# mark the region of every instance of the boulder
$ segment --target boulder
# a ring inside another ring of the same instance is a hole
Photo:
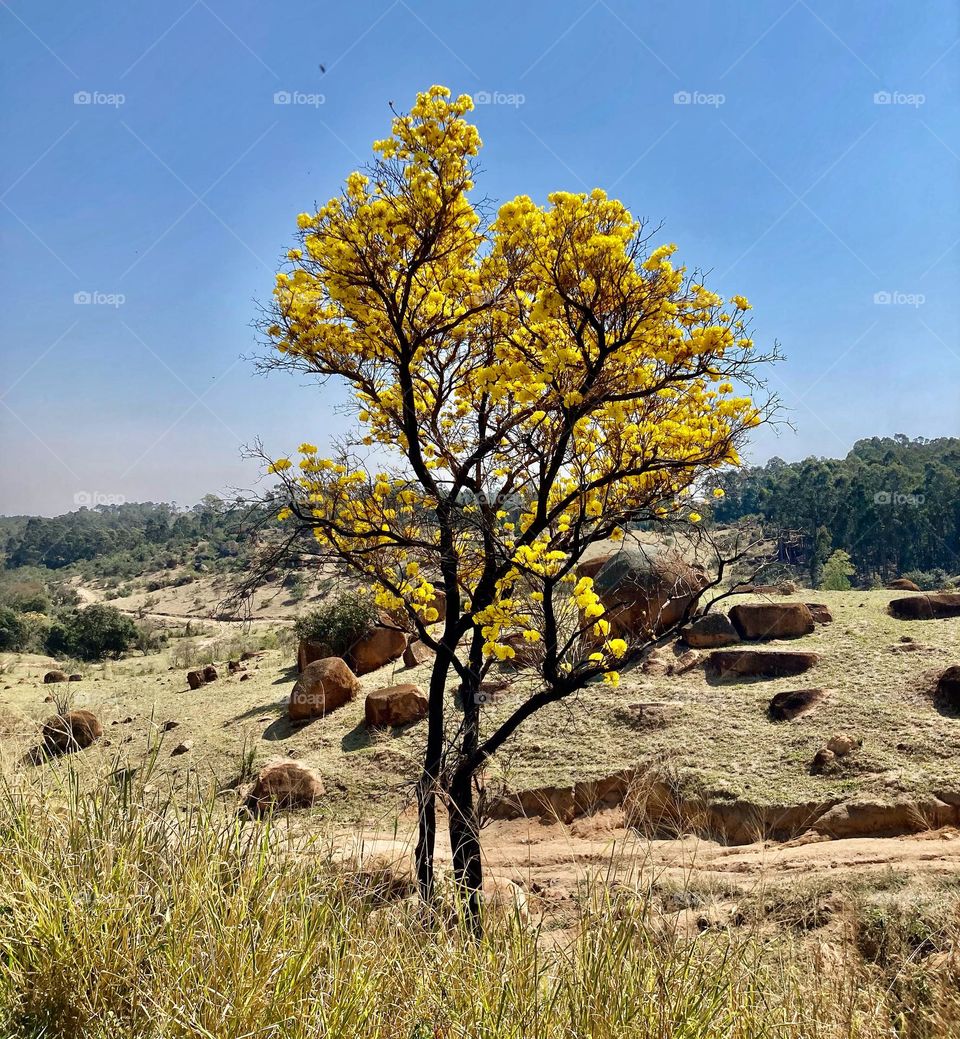
[[[304,720],[324,715],[355,698],[361,686],[357,678],[341,657],[329,657],[309,664],[300,675],[291,693],[288,709],[290,721]]]
[[[706,666],[706,675],[719,679],[732,679],[748,677],[788,677],[803,673],[817,664],[821,658],[814,652],[790,651],[762,651],[739,649],[713,650],[709,655]]]
[[[202,674],[204,681],[208,683],[217,680],[218,674],[216,667],[212,664],[208,664],[203,669]]]
[[[64,672],[60,670],[52,670],[45,673],[43,680],[44,684],[51,684],[69,681],[69,676]]]
[[[953,665],[945,670],[940,676],[937,682],[936,693],[938,699],[942,705],[954,711],[960,712],[960,665]]]
[[[416,667],[430,659],[434,656],[433,650],[418,640],[412,640],[404,651],[402,657],[404,665],[408,668]]]
[[[252,677],[248,672],[244,672],[240,674],[239,681],[243,682],[248,680]]]
[[[247,798],[247,808],[257,816],[272,808],[285,809],[310,808],[325,794],[322,778],[314,769],[295,761],[282,761],[269,764],[261,770]]]
[[[328,644],[319,640],[309,639],[301,639],[298,646],[297,663],[298,671],[302,672],[312,662],[330,657],[334,655]]]
[[[51,753],[64,753],[88,747],[103,735],[103,730],[100,722],[92,712],[85,710],[75,710],[46,719],[42,727],[42,735],[45,746]]]
[[[808,713],[827,697],[829,690],[822,688],[807,688],[776,693],[772,698],[767,710],[772,721],[791,721]]]
[[[818,775],[830,770],[836,764],[836,755],[830,750],[826,748],[822,748],[815,753],[810,770],[812,774]]]
[[[83,681],[83,676],[79,673],[75,673],[70,675],[69,676],[69,681],[74,682]]]
[[[683,674],[691,670],[701,662],[701,654],[689,648],[683,652],[677,652],[678,643],[672,647],[666,646],[654,647],[649,650],[641,665],[641,669],[644,674],[660,677]]]
[[[920,592],[923,590],[914,582],[905,578],[898,578],[888,583],[887,590],[897,590],[913,592]]]
[[[408,640],[407,633],[397,628],[377,625],[366,635],[353,644],[344,658],[357,676],[368,674],[400,658],[407,646]]]
[[[419,686],[408,683],[379,689],[367,695],[365,702],[365,722],[368,727],[389,727],[409,724],[426,717],[428,708],[428,699]]]
[[[726,615],[718,613],[710,613],[701,617],[684,627],[680,633],[684,640],[692,647],[712,649],[735,644],[740,642],[740,638],[732,623]]]
[[[836,839],[871,836],[876,837],[892,837],[950,826],[956,826],[960,815],[956,806],[945,803],[934,796],[926,796],[914,801],[898,801],[891,803],[866,800],[851,801],[836,805],[820,816],[812,826],[814,831]]]
[[[185,740],[173,748],[170,755],[171,757],[176,756],[181,756],[190,752],[194,745],[192,740]]]
[[[825,604],[817,603],[804,603],[812,616],[814,623],[820,625],[830,623],[834,620],[829,609]]]
[[[664,544],[625,543],[605,560],[594,576],[594,588],[607,612],[614,634],[628,639],[645,638],[660,634],[690,615],[701,593],[709,582],[702,568],[689,564],[680,553]],[[577,573],[589,577],[582,564]]]
[[[257,658],[261,655],[259,651],[245,651],[240,654],[240,660],[241,662],[252,660]]]
[[[811,612],[804,603],[752,603],[735,605],[730,611],[730,619],[742,639],[751,640],[797,638],[811,633],[815,626]]]
[[[229,660],[228,663],[228,671],[231,673],[235,673],[241,670],[242,666],[239,660]]]
[[[838,758],[844,757],[856,750],[862,748],[863,742],[862,738],[847,733],[832,736],[828,741],[826,745],[826,749],[831,752]]]
[[[948,618],[960,616],[960,593],[933,593],[908,596],[891,600],[888,606],[888,612],[897,619],[914,619],[919,620]]]
[[[205,684],[205,680],[201,671],[197,670],[193,670],[188,672],[186,677],[188,685],[191,690],[196,690]]]

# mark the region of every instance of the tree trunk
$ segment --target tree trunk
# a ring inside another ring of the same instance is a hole
[[[428,730],[423,769],[417,787],[418,819],[418,837],[415,853],[415,867],[419,893],[422,901],[429,906],[434,901],[434,860],[436,837],[436,793],[442,763],[444,736],[444,702],[446,682],[450,667],[451,652],[441,643],[432,669],[428,700]]]
[[[449,792],[449,830],[455,881],[464,909],[468,925],[475,934],[481,934],[482,922],[481,915],[482,865],[479,835],[479,824],[473,794],[473,773],[465,768],[460,768],[456,773]]]

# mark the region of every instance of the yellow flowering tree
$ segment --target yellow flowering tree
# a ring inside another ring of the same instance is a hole
[[[589,578],[577,576],[577,564],[587,546],[640,522],[696,521],[690,498],[715,469],[737,464],[740,444],[767,413],[751,399],[760,362],[745,328],[746,299],[722,299],[673,262],[674,245],[652,245],[642,223],[602,191],[550,194],[546,206],[520,195],[489,215],[470,202],[481,140],[467,117],[473,101],[435,85],[393,121],[391,136],[376,143],[370,168],[350,174],[341,195],[298,218],[299,240],[278,276],[266,332],[276,350],[271,364],[345,382],[355,406],[358,430],[329,459],[305,442],[296,461],[284,457],[270,463],[287,502],[280,517],[313,533],[325,552],[345,562],[388,610],[405,612],[419,637],[435,651],[419,802],[418,877],[424,897],[432,896],[437,797],[448,805],[455,873],[476,912],[481,873],[474,779],[487,760],[536,710],[597,680],[618,684],[617,664],[633,647],[611,635],[610,622]],[[489,669],[514,662],[535,670],[538,686],[499,726],[485,728],[481,684]],[[452,744],[448,735],[448,712],[463,711]],[[451,677],[460,681],[460,704],[444,694]]]

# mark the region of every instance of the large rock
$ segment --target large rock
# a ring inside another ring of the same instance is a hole
[[[92,712],[85,710],[74,710],[48,719],[43,723],[42,730],[43,741],[48,750],[53,753],[66,753],[88,747],[103,735],[103,730],[100,722]]]
[[[408,669],[416,667],[428,661],[434,656],[434,651],[417,639],[411,641],[408,645],[403,654],[403,663]]]
[[[326,793],[322,779],[314,769],[295,761],[281,761],[266,765],[259,774],[247,798],[247,807],[255,814],[260,814],[273,808],[283,809],[306,808],[312,807]]]
[[[820,658],[818,654],[812,652],[790,651],[761,651],[741,649],[726,649],[712,651],[707,659],[706,672],[708,676],[720,679],[752,677],[787,677],[803,673],[818,663]]]
[[[396,627],[377,625],[366,635],[353,644],[344,658],[357,676],[364,675],[380,668],[400,658],[403,654],[408,642],[408,634]]]
[[[190,670],[186,676],[188,685],[191,690],[196,690],[205,684],[205,679],[201,670]]]
[[[815,626],[811,611],[804,603],[752,603],[735,605],[730,611],[730,619],[742,639],[751,640],[797,638],[811,633]]]
[[[775,721],[790,721],[806,714],[815,708],[829,694],[825,688],[806,688],[777,693],[771,699],[768,710],[770,718]]]
[[[804,603],[811,614],[815,624],[820,625],[830,623],[834,620],[829,609],[824,603]]]
[[[66,673],[60,670],[52,670],[45,673],[43,680],[44,684],[52,684],[69,681],[69,677]]]
[[[708,581],[702,568],[691,565],[675,550],[664,544],[624,543],[616,553],[609,556],[594,575],[594,587],[607,611],[614,634],[630,639],[647,638],[661,633],[689,616]],[[589,576],[582,563],[577,572],[583,576]]]
[[[389,727],[409,724],[427,716],[428,700],[421,687],[408,683],[379,689],[367,695],[365,702],[365,722],[368,727]]]
[[[889,614],[899,619],[940,619],[960,616],[960,593],[934,593],[908,596],[891,600],[888,607]]]
[[[739,643],[740,637],[728,617],[719,613],[709,613],[699,618],[683,628],[680,634],[691,647],[712,649]]]
[[[936,690],[937,697],[942,705],[954,711],[960,712],[960,665],[953,665],[945,670],[938,679]]]
[[[288,708],[288,714],[291,721],[298,721],[322,716],[355,698],[361,686],[357,678],[341,657],[329,657],[309,664],[300,675],[291,693]]]
[[[899,590],[913,592],[922,592],[921,588],[914,582],[905,578],[899,578],[892,581],[887,585],[887,589],[892,590]]]
[[[297,660],[299,673],[303,671],[311,663],[334,655],[328,644],[320,640],[308,639],[301,639],[299,643]]]

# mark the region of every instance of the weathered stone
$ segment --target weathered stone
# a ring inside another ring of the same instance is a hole
[[[298,646],[298,653],[297,657],[298,671],[302,672],[309,664],[317,660],[325,659],[334,655],[327,643],[313,639],[301,639]]]
[[[203,669],[202,675],[205,682],[209,683],[218,679],[218,673],[216,667],[212,664],[208,664]]]
[[[300,675],[291,693],[288,709],[290,721],[297,721],[322,716],[354,699],[361,686],[357,678],[341,657],[329,657],[309,664]]]
[[[405,649],[402,657],[404,665],[408,668],[416,667],[434,657],[434,652],[422,642],[418,640],[412,640]]]
[[[769,703],[768,711],[770,718],[775,721],[789,721],[807,714],[826,698],[829,691],[823,688],[806,688],[802,689],[781,692],[774,695]]]
[[[844,757],[861,748],[863,744],[862,738],[847,733],[845,734],[838,734],[831,737],[826,744],[826,749],[830,751],[839,758]]]
[[[829,609],[825,604],[817,603],[804,603],[812,616],[814,623],[821,625],[833,622],[833,617]]]
[[[937,682],[936,695],[941,704],[951,710],[960,712],[960,665],[952,665],[941,674]]]
[[[273,808],[283,809],[310,808],[326,793],[321,776],[313,769],[296,761],[282,761],[269,764],[261,770],[247,798],[247,808],[255,814],[260,814]]]
[[[194,745],[192,740],[185,740],[172,749],[170,757],[181,756],[191,751]]]
[[[78,673],[73,674],[69,675],[69,682],[78,682],[83,680],[82,674]]]
[[[365,701],[365,722],[368,727],[389,727],[409,724],[426,717],[428,708],[428,699],[419,686],[409,683],[379,689],[369,694]]]
[[[607,612],[614,633],[628,639],[647,638],[661,633],[689,616],[708,581],[702,568],[690,565],[676,550],[660,544],[625,544],[606,560],[594,576],[594,588]],[[579,573],[584,573],[582,564]]]
[[[48,719],[43,723],[42,734],[44,742],[48,750],[54,753],[64,753],[88,747],[103,735],[101,723],[92,712],[85,710],[74,710]]]
[[[915,595],[891,600],[888,606],[889,613],[899,619],[911,619],[922,620],[947,618],[960,616],[960,593],[933,593]]]
[[[811,765],[811,772],[814,774],[821,774],[831,769],[836,763],[836,756],[833,751],[826,748],[822,748],[816,752]]]
[[[192,670],[187,673],[187,679],[188,685],[191,690],[196,690],[205,684],[205,680],[201,671],[197,670]]]
[[[364,675],[380,668],[400,658],[406,648],[408,641],[407,633],[397,628],[377,625],[366,635],[353,644],[344,658],[357,676]]]
[[[43,680],[44,684],[52,684],[69,681],[68,675],[64,672],[60,670],[52,670],[45,673]]]
[[[742,639],[753,640],[795,638],[810,634],[814,629],[814,622],[810,611],[804,603],[752,603],[735,605],[730,612],[730,619]]]
[[[729,618],[725,615],[720,613],[708,613],[682,628],[680,634],[691,647],[711,649],[735,644],[740,642],[740,637]]]
[[[899,578],[890,582],[887,586],[887,590],[896,590],[914,592],[922,592],[921,588],[914,582],[905,578]]]
[[[712,650],[707,660],[706,671],[708,676],[720,679],[751,677],[787,677],[803,673],[818,663],[820,658],[817,653],[798,651],[763,651],[739,649]]]

